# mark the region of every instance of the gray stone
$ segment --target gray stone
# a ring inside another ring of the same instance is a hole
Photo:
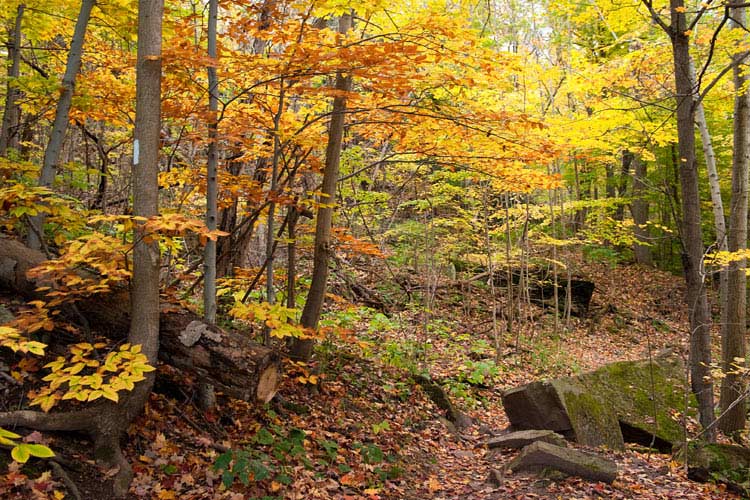
[[[523,430],[517,431],[490,439],[487,444],[490,449],[499,448],[520,449],[537,441],[541,441],[557,445],[565,448],[568,444],[562,436],[550,430]]]
[[[592,454],[558,446],[548,443],[538,441],[523,449],[520,455],[509,464],[509,468],[513,471],[541,472],[546,469],[553,469],[569,475],[576,476],[589,480],[611,483],[617,478],[617,465],[611,461]]]
[[[543,429],[555,431],[568,431],[572,429],[571,423],[556,391],[548,382],[534,382],[529,384],[506,391],[502,394],[502,400],[509,419],[514,428],[519,430],[534,429]]]
[[[5,324],[10,322],[14,320],[14,315],[2,304],[0,304],[0,324]]]

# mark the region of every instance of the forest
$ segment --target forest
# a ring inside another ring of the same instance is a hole
[[[739,0],[543,0],[423,1],[288,0],[4,0],[0,5],[0,105],[0,499],[323,499],[750,498],[749,374],[747,347],[748,176],[750,171],[750,4]]]

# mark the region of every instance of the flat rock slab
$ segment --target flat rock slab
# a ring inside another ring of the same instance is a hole
[[[488,440],[487,444],[490,449],[496,448],[517,449],[523,448],[535,442],[540,441],[563,447],[567,446],[565,439],[560,435],[550,430],[524,430],[514,432],[493,438]]]
[[[615,463],[595,455],[568,448],[565,448],[541,441],[537,441],[523,449],[520,455],[509,464],[509,468],[513,471],[541,472],[545,469],[554,469],[569,475],[575,476],[594,481],[599,481],[611,484],[617,477],[617,467]]]

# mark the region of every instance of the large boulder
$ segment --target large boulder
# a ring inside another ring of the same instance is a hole
[[[613,449],[624,449],[624,442],[636,442],[665,451],[671,450],[672,445],[681,441],[683,432],[675,414],[684,410],[686,393],[684,365],[680,357],[671,353],[666,353],[649,360],[613,363],[586,374],[547,381],[539,381],[507,391],[502,396],[505,409],[513,429],[550,429],[587,446],[606,446]],[[695,407],[692,396],[688,397],[692,411]]]
[[[617,478],[617,465],[611,461],[592,454],[558,446],[541,441],[537,441],[523,449],[520,455],[507,466],[514,472],[519,471],[540,472],[546,469],[553,469],[571,475],[594,481],[611,483]]]

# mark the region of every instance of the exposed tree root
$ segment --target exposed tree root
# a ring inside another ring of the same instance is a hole
[[[120,446],[120,439],[130,423],[142,409],[153,384],[154,376],[149,376],[146,381],[137,385],[134,390],[121,397],[119,403],[104,402],[78,411],[54,413],[46,413],[28,410],[21,410],[9,412],[0,412],[0,426],[18,426],[41,431],[80,431],[88,433],[93,442],[94,456],[98,463],[109,469],[107,476],[111,476],[113,498],[121,498],[126,496],[133,476],[133,471]]]
[[[58,477],[65,485],[70,495],[76,500],[82,500],[82,497],[78,488],[74,481],[70,477],[64,470],[60,464],[54,461],[50,461],[50,465],[54,472]]]

